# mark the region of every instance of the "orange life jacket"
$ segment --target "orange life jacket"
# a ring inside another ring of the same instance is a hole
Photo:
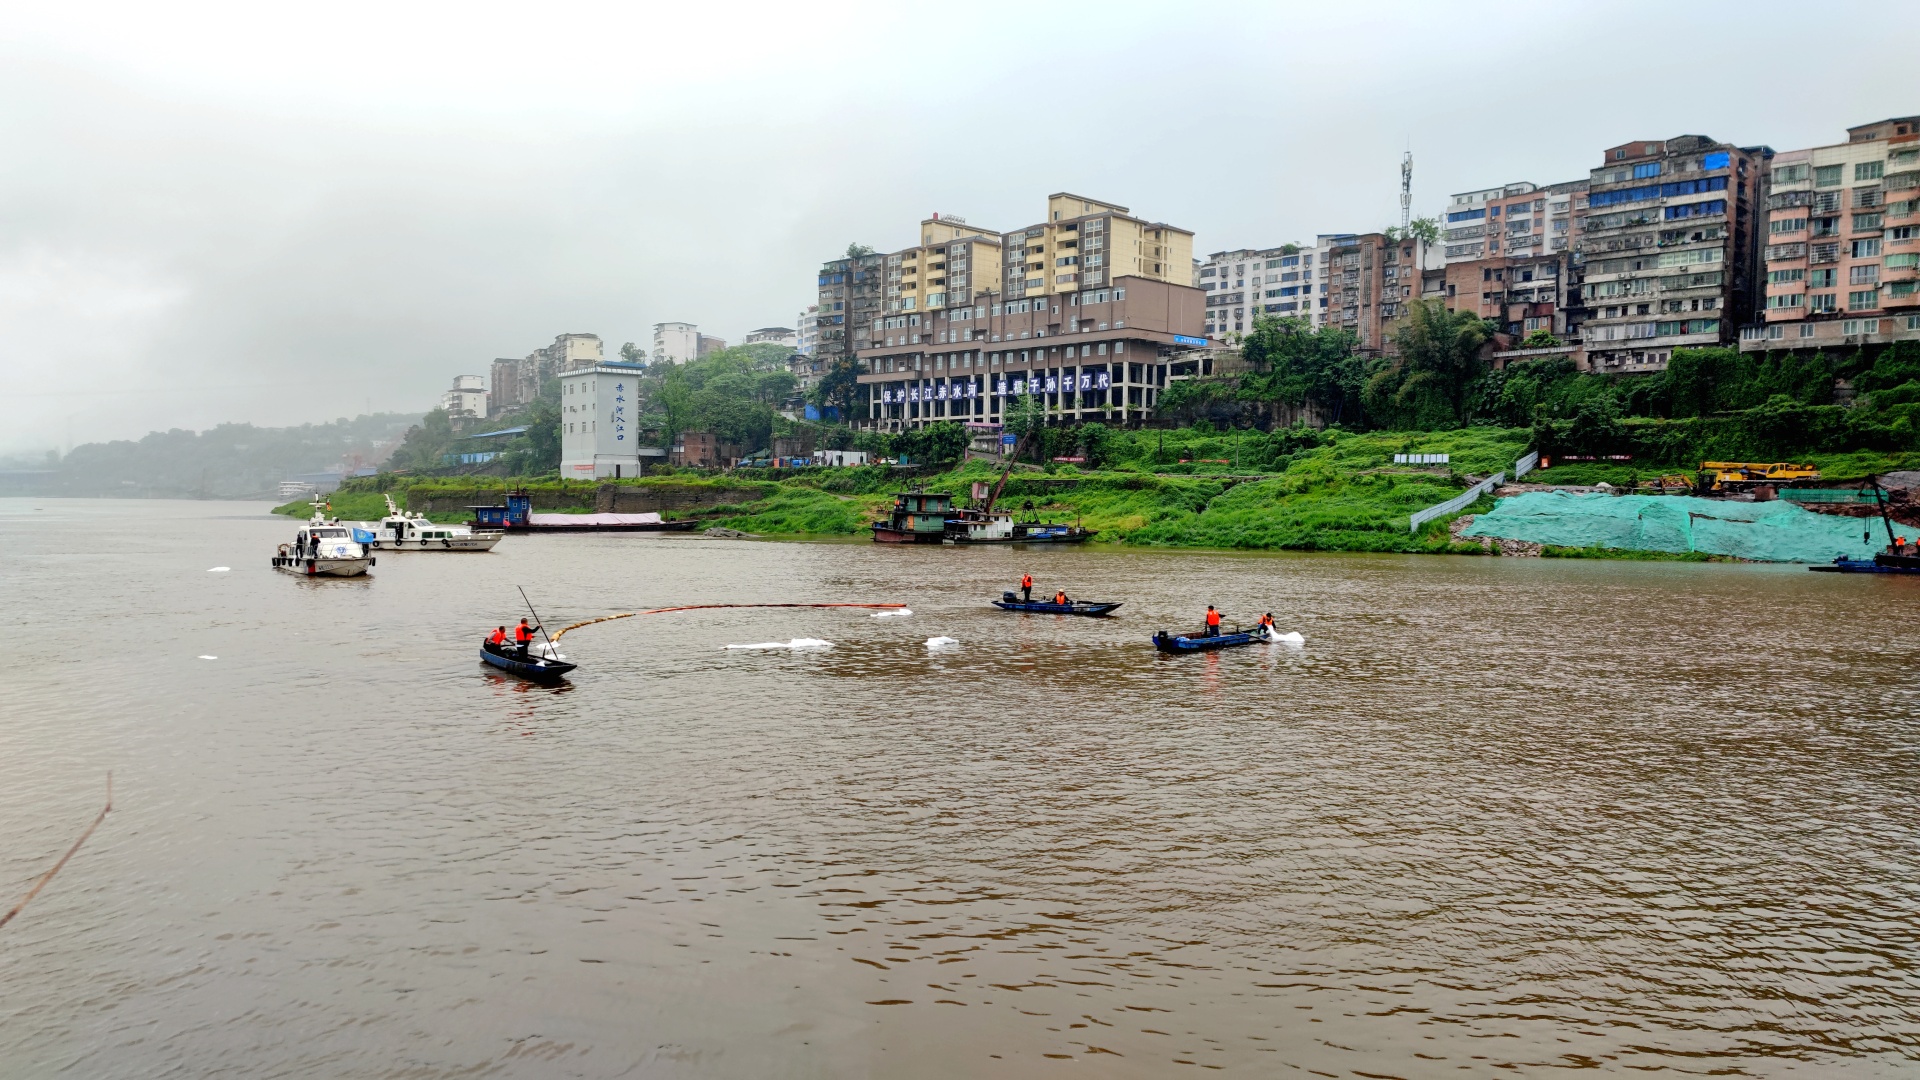
[[[1067,603],[1066,596],[1062,590],[1061,592],[1057,592],[1054,601],[1057,604],[1063,604]]]
[[[1215,610],[1209,610],[1206,619],[1207,626],[1220,626],[1221,618],[1220,613]]]
[[[1024,575],[1021,582],[1022,588],[1032,588],[1032,579],[1030,575]]]
[[[523,644],[527,643],[533,640],[534,635],[531,629],[524,622],[515,628],[515,638],[516,642]]]
[[[488,639],[490,643],[497,645],[504,643],[506,636],[504,630],[497,628]]]

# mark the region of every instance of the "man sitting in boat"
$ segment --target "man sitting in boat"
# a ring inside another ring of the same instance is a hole
[[[1205,637],[1218,637],[1220,632],[1221,618],[1220,614],[1212,605],[1208,605],[1205,620],[1206,626]]]
[[[514,639],[521,657],[527,656],[529,648],[539,627],[535,626],[530,626],[527,619],[523,616],[514,632]]]
[[[498,627],[487,639],[488,643],[498,649],[503,648],[507,638],[507,629],[503,625]]]
[[[1270,636],[1276,631],[1276,625],[1272,613],[1268,612],[1262,616],[1258,624],[1260,631]]]
[[[1064,606],[1070,604],[1070,600],[1063,590],[1057,590],[1056,595],[1053,601],[1055,604]]]

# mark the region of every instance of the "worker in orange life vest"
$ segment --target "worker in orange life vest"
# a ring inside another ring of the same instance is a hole
[[[522,656],[525,656],[530,645],[534,638],[534,633],[537,628],[530,626],[527,619],[523,617],[520,621],[514,632],[515,641]]]
[[[497,648],[503,646],[507,638],[506,628],[500,625],[488,638],[488,643]]]
[[[1033,580],[1030,573],[1024,573],[1021,582],[1021,587],[1023,591],[1023,601],[1031,603],[1031,593],[1033,585]]]
[[[1213,606],[1209,604],[1206,614],[1206,632],[1205,636],[1210,637],[1218,636],[1221,623],[1221,617],[1219,613]]]
[[[1058,605],[1065,605],[1069,603],[1067,596],[1063,590],[1057,590],[1056,595],[1053,602]]]

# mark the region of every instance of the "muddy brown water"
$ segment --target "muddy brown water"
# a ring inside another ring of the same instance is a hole
[[[1920,1071],[1918,581],[1741,565],[1090,550],[964,550],[640,536],[511,537],[490,555],[387,554],[368,581],[310,583],[270,572],[267,557],[294,526],[252,504],[0,500],[0,587],[17,650],[0,699],[0,907],[9,906],[93,818],[111,768],[117,807],[83,851],[0,937],[0,1077],[1038,1077],[1531,1075],[1576,1068],[1689,1075],[1911,1076]],[[914,614],[757,609],[646,616],[581,629],[563,643],[582,670],[557,691],[488,674],[476,659],[482,632],[519,615],[518,582],[552,625],[647,605],[767,601],[905,601]],[[1163,659],[1147,643],[1154,629],[1195,626],[1207,602],[1248,623],[1268,609],[1306,644]],[[1108,621],[1005,615],[985,605],[1024,570],[1083,599],[1126,602]],[[796,637],[832,641],[815,651],[724,649]]]

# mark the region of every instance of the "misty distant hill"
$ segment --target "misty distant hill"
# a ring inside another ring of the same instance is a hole
[[[266,428],[245,424],[225,424],[200,433],[180,429],[151,433],[137,441],[124,440],[80,445],[58,461],[0,475],[5,493],[50,495],[188,498],[230,498],[273,497],[280,482],[300,474],[328,471],[341,466],[375,466],[386,459],[421,415],[384,413],[296,427]]]

